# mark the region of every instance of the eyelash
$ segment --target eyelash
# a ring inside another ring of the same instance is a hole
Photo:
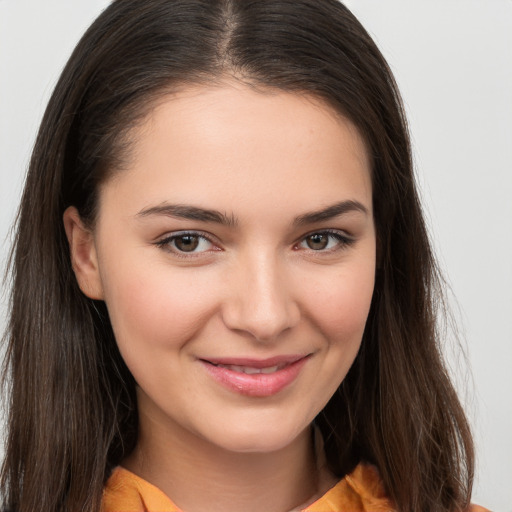
[[[189,252],[181,250],[175,246],[173,248],[172,245],[178,239],[187,237],[199,239],[198,244],[202,240],[215,246],[215,242],[208,236],[204,233],[196,231],[185,231],[175,233],[155,242],[156,246],[179,257],[186,258],[196,257],[201,254],[209,250],[197,252],[191,251]],[[330,253],[345,249],[353,244],[356,241],[352,238],[335,230],[323,230],[309,233],[303,236],[294,246],[294,250],[299,250],[300,244],[307,243],[308,238],[318,235],[326,235],[331,238],[335,239],[337,243],[335,247],[317,250],[309,248],[304,248],[318,254],[325,253]]]
[[[208,251],[196,252],[192,252],[182,251],[176,247],[172,247],[172,244],[178,239],[187,237],[199,239],[199,241],[205,241],[211,245],[215,246],[215,242],[212,241],[209,236],[201,232],[195,231],[182,231],[173,234],[164,238],[160,240],[155,243],[156,246],[179,257],[186,258],[196,257],[201,254]]]
[[[328,249],[320,250],[309,249],[315,253],[329,253],[334,252],[345,249],[352,245],[355,241],[352,237],[335,230],[323,230],[321,231],[315,231],[307,234],[302,237],[300,241],[296,246],[300,244],[305,243],[307,239],[312,237],[316,235],[326,235],[329,237],[334,238],[337,242],[336,246]]]

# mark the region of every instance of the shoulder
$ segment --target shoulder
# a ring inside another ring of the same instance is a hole
[[[393,504],[387,494],[383,483],[379,473],[376,467],[370,464],[360,462],[352,472],[341,480],[318,500],[302,511],[305,512],[338,512],[341,510],[349,510],[352,512],[393,512],[394,508]]]
[[[117,467],[108,480],[105,487],[103,495],[101,512],[140,512],[141,510],[165,512],[180,512],[177,506],[159,489],[133,473],[121,467]]]
[[[480,506],[472,504],[467,510],[466,512],[491,512],[490,510]]]
[[[355,469],[341,480],[318,500],[301,512],[338,512],[341,510],[349,510],[353,512],[396,512],[396,508],[393,502],[387,493],[379,472],[377,468],[373,465],[364,462],[357,465]],[[487,509],[477,505],[472,505],[464,512],[492,512]]]

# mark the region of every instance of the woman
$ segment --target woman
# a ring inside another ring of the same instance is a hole
[[[7,453],[2,479],[6,506],[14,510],[208,510],[465,510],[469,505],[473,468],[473,449],[468,425],[439,355],[435,319],[440,289],[413,179],[409,142],[399,95],[387,65],[366,32],[343,5],[334,0],[222,1],[116,0],[91,26],[70,58],[47,109],[34,150],[21,207],[12,266],[14,280],[8,354],[12,390]]]

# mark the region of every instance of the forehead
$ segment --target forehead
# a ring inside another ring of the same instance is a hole
[[[161,97],[143,121],[131,132],[130,157],[125,170],[115,175],[116,188],[126,189],[122,193],[139,202],[222,202],[227,204],[236,198],[252,203],[260,192],[278,202],[291,195],[295,201],[303,202],[318,195],[318,202],[327,204],[345,199],[344,195],[371,196],[370,167],[365,145],[355,126],[325,103],[310,95],[265,89],[259,90],[234,82],[228,82],[214,86],[194,86]]]

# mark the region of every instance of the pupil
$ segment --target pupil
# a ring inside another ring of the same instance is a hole
[[[314,250],[318,250],[325,249],[328,243],[328,236],[327,236],[323,234],[315,234],[308,237],[307,242],[308,247]]]
[[[175,240],[176,247],[180,250],[184,252],[190,252],[196,249],[199,243],[198,236],[186,235],[180,237]]]

